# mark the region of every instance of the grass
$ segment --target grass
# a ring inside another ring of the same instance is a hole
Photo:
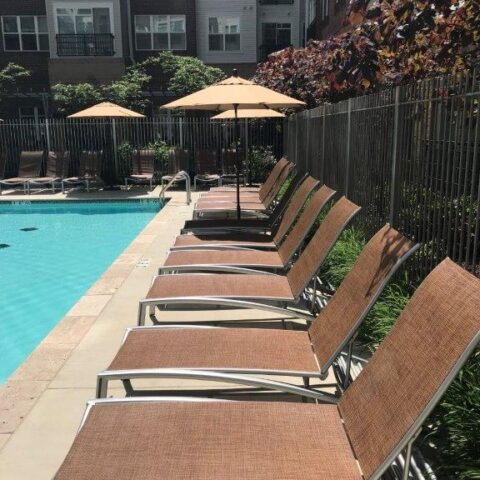
[[[439,479],[480,480],[480,427],[479,423],[480,409],[480,350],[476,350],[452,384],[425,424],[422,435],[417,442],[425,456],[432,465]],[[387,286],[362,325],[358,339],[367,349],[373,352],[392,327],[411,296],[418,282],[412,281],[405,272],[400,272]],[[344,231],[324,263],[321,275],[336,288],[350,270],[366,242],[364,233],[359,228],[351,227]]]

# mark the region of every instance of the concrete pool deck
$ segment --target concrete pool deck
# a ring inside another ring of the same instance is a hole
[[[147,292],[152,276],[156,274],[184,221],[191,218],[194,202],[198,194],[193,193],[192,202],[188,207],[185,202],[185,192],[168,192],[169,203],[165,206],[77,303],[0,389],[0,479],[5,480],[34,479],[39,480],[52,478],[68,451],[77,431],[87,400],[94,398],[96,374],[108,366],[118,349],[126,328],[136,324],[138,302]],[[179,321],[183,318],[194,319],[233,319],[237,318],[274,319],[275,315],[253,310],[219,310],[182,311],[161,312],[162,316]],[[170,380],[162,382],[161,387],[171,389],[185,389],[185,382]],[[109,392],[116,396],[123,396],[123,389],[113,384]],[[4,195],[5,200],[31,200],[28,196]],[[36,196],[36,199],[64,198],[61,194]],[[122,192],[113,192],[108,198],[128,197]],[[80,195],[86,199],[98,199],[100,194]],[[155,192],[143,198],[154,198]],[[202,383],[203,388],[213,384]]]

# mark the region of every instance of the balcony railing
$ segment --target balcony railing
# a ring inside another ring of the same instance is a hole
[[[294,0],[259,0],[259,3],[262,5],[277,5],[294,4]]]
[[[57,52],[58,56],[114,56],[114,36],[111,34],[57,34],[56,38],[57,42]]]

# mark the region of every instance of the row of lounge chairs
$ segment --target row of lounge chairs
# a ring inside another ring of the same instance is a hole
[[[330,296],[317,287],[317,272],[344,228],[361,208],[342,196],[324,213],[336,193],[310,176],[293,174],[293,166],[282,158],[261,189],[242,188],[242,203],[262,212],[262,218],[247,218],[237,224],[229,220],[201,218],[186,223],[139,308],[138,326],[128,329],[120,348],[109,367],[97,376],[97,399],[89,403],[76,438],[55,479],[125,478],[214,479],[304,479],[341,480],[379,479],[401,453],[405,453],[403,478],[407,480],[412,445],[423,423],[480,339],[480,281],[447,258],[435,268],[418,288],[394,326],[356,379],[349,374],[353,342],[360,326],[392,275],[419,247],[387,223],[368,242],[337,290]],[[206,304],[244,309],[257,308],[281,314],[283,327],[292,322],[296,329],[266,328],[259,322],[248,328],[235,328],[236,321],[205,320],[203,324],[188,322],[188,312],[178,316],[184,321],[172,325],[156,315],[159,308],[197,308]],[[206,390],[194,388],[172,392],[145,387],[142,381],[171,378],[221,382],[222,387]],[[206,192],[198,203],[218,204],[214,215],[229,217],[235,192],[225,188]],[[266,392],[288,394],[290,399],[310,399],[316,404],[287,401],[260,401]],[[122,381],[127,398],[108,398],[110,382]],[[290,173],[290,185],[279,199],[285,168]],[[338,380],[332,385],[323,382],[332,367]],[[347,358],[347,369],[341,369],[339,358]],[[298,318],[306,320],[304,329],[299,327]],[[318,227],[316,221],[321,211],[323,219]],[[255,402],[242,399],[246,392]],[[148,317],[154,325],[145,326]]]
[[[57,186],[59,186],[63,193],[67,187],[85,186],[89,192],[91,184],[98,181],[103,151],[84,151],[80,153],[79,162],[78,175],[73,176],[69,176],[70,158],[69,152],[56,152],[50,151],[44,160],[45,155],[43,151],[21,151],[17,177],[3,178],[5,168],[5,164],[0,164],[0,193],[2,186],[11,188],[20,186],[23,187],[24,194],[30,194],[31,188],[37,188],[44,189],[48,187],[54,193]],[[42,169],[45,165],[44,171],[45,175],[41,176]]]
[[[32,187],[43,188],[49,187],[54,194],[56,186],[60,185],[63,192],[66,187],[84,185],[88,192],[91,184],[98,181],[103,157],[103,151],[82,151],[79,156],[79,164],[76,176],[68,176],[71,162],[70,152],[48,152],[44,161],[45,155],[43,151],[21,151],[17,176],[4,179],[5,158],[0,158],[0,193],[2,185],[6,187],[23,187],[24,194],[29,194]],[[199,185],[221,185],[234,180],[233,169],[234,152],[228,151],[224,152],[225,165],[220,174],[215,159],[216,151],[199,150],[195,157],[195,166],[194,189]],[[134,151],[129,168],[129,175],[125,177],[124,182],[127,189],[130,184],[147,184],[152,191],[155,174],[155,151],[151,149],[139,149]],[[167,181],[180,170],[189,170],[188,152],[178,149],[172,149],[168,163],[168,174],[162,177],[162,181]],[[41,176],[42,169],[45,164],[45,176]],[[242,173],[242,180],[245,180]]]

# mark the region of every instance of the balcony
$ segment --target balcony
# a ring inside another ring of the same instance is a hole
[[[111,34],[56,34],[57,48],[57,53],[59,57],[66,56],[114,56],[114,36]]]

